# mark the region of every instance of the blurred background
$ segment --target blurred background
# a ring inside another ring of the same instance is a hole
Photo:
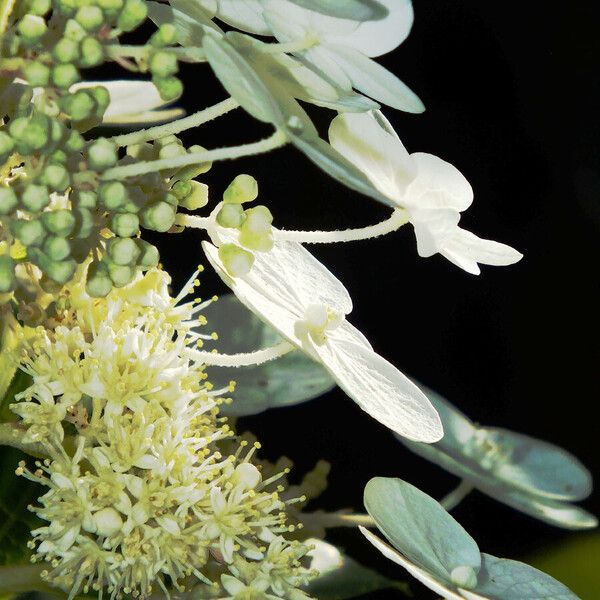
[[[595,475],[599,475],[597,344],[598,273],[593,258],[598,252],[600,169],[598,165],[598,101],[600,97],[597,63],[600,47],[597,14],[591,1],[563,3],[555,8],[543,1],[415,0],[415,25],[407,42],[380,61],[419,94],[428,110],[419,116],[384,110],[409,150],[433,153],[456,165],[472,183],[476,200],[461,222],[476,234],[512,245],[526,255],[515,267],[484,267],[480,277],[468,275],[441,258],[419,259],[410,227],[383,239],[340,246],[310,248],[349,288],[356,305],[350,320],[366,334],[376,350],[408,374],[444,395],[476,421],[512,429],[552,441],[575,453]],[[322,457],[333,464],[329,489],[313,508],[362,508],[363,485],[374,475],[402,477],[437,498],[446,494],[458,482],[439,468],[413,455],[336,389],[318,401],[241,420],[237,428],[252,430],[263,443],[263,456],[274,458],[283,453],[294,461],[298,478]],[[387,210],[333,182],[290,147],[263,157],[216,165],[205,177],[215,202],[235,174],[246,171],[260,180],[260,199],[271,207],[278,227],[334,229],[367,225],[384,217]],[[600,541],[597,533],[573,534],[540,523],[474,492],[453,513],[487,553],[534,562],[561,579],[586,600],[600,597]],[[240,111],[188,134],[184,141],[212,147],[254,141],[269,131]],[[170,238],[156,237],[166,266],[179,287],[202,258],[199,233],[187,232]],[[225,93],[205,66],[183,69],[187,91],[181,103],[191,112],[225,98]],[[395,577],[404,577],[397,567],[381,558],[356,531],[337,531],[332,539],[347,547],[354,557]],[[202,278],[202,296],[225,292],[222,282],[207,268]],[[332,112],[311,111],[325,134]],[[600,497],[597,493],[583,506],[600,515]],[[410,583],[415,598],[433,598],[420,584]],[[379,592],[363,598],[398,597],[392,593]]]

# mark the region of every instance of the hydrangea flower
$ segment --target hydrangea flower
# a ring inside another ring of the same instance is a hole
[[[493,498],[527,514],[556,526],[574,529],[583,529],[598,526],[597,518],[569,502],[585,499],[592,492],[592,477],[588,470],[573,456],[561,448],[547,442],[505,429],[484,427],[475,424],[446,400],[430,390],[422,388],[440,415],[444,428],[444,436],[437,444],[429,445],[409,442],[398,436],[411,450],[463,479],[467,483]]]
[[[365,528],[360,528],[365,537],[387,558],[400,565],[427,587],[448,600],[550,600],[577,600],[577,596],[565,586],[548,575],[526,564],[481,553],[476,543],[454,518],[447,513],[439,503],[413,486],[401,480],[378,477],[371,480],[365,488],[365,506],[378,527],[389,541],[391,546]]]
[[[232,277],[219,255],[218,249],[207,241],[202,244],[207,257],[218,273],[242,303],[275,329],[295,347],[300,348],[326,368],[337,383],[360,407],[389,428],[410,439],[428,442],[440,440],[442,429],[437,414],[420,390],[390,363],[373,351],[365,337],[345,319],[352,309],[352,303],[346,289],[327,269],[298,243],[276,241],[269,252],[255,252],[253,266],[247,274]]]
[[[349,114],[345,113],[332,121],[329,131],[331,145],[366,175],[393,207],[400,207],[406,211],[415,231],[419,256],[426,257],[439,253],[456,265],[472,274],[480,274],[478,263],[494,265],[510,265],[521,259],[522,255],[511,247],[494,241],[482,239],[459,227],[460,213],[468,208],[473,200],[473,191],[467,180],[454,166],[431,154],[415,153],[409,155],[396,133],[380,113]]]

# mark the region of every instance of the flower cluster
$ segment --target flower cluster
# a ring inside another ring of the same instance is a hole
[[[288,468],[266,477],[252,459],[259,444],[236,439],[225,418],[219,417],[218,408],[231,388],[215,390],[206,379],[204,365],[191,358],[187,347],[212,336],[195,332],[205,322],[199,314],[207,303],[179,302],[197,281],[195,275],[177,300],[168,296],[169,277],[155,268],[129,286],[113,292],[104,300],[91,301],[81,280],[63,289],[62,310],[56,310],[54,330],[40,327],[23,335],[21,366],[33,377],[32,385],[19,395],[12,408],[27,428],[26,441],[39,443],[49,457],[30,470],[23,462],[16,472],[49,488],[32,510],[48,524],[33,531],[34,560],[52,563],[41,575],[49,582],[74,594],[105,589],[114,597],[129,594],[146,598],[152,591],[170,585],[181,592],[195,581],[213,592],[222,584],[229,591],[241,585],[291,599],[303,596],[296,588],[312,576],[300,561],[310,548],[297,541],[289,542],[282,535],[298,527],[287,523],[286,507],[303,501],[304,497],[283,499],[281,482]]]

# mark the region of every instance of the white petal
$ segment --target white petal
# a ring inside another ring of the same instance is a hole
[[[477,263],[499,266],[504,266],[516,263],[521,259],[523,255],[508,245],[480,238],[470,232],[457,227],[457,233],[445,243],[440,253],[453,263],[472,274],[479,274],[480,270]]]
[[[232,26],[244,31],[260,35],[271,35],[271,30],[263,18],[263,4],[258,0],[219,0],[217,4],[217,18]]]
[[[224,573],[221,577],[221,582],[225,590],[230,594],[235,595],[247,589],[245,585],[240,581],[232,576]]]
[[[414,205],[419,208],[451,208],[461,212],[468,208],[473,202],[473,190],[468,181],[458,169],[449,163],[433,155],[425,153],[413,153],[410,158],[417,164],[417,177],[409,192],[408,202],[412,205],[411,199],[414,199]]]
[[[416,168],[401,141],[385,130],[371,113],[344,113],[333,119],[329,129],[329,139],[332,146],[366,175],[377,189],[393,201],[399,203],[416,175]]]
[[[337,62],[352,82],[353,87],[370,97],[393,108],[413,113],[422,113],[425,109],[422,102],[414,92],[395,75],[384,67],[355,49],[340,45],[329,45],[328,49],[333,53]]]
[[[328,334],[328,341],[320,346],[314,345],[314,351],[339,385],[360,407],[374,418],[400,435],[412,440],[431,443],[443,438],[443,429],[438,414],[424,394],[406,377],[397,368],[370,349],[342,339],[336,339],[336,329]]]
[[[406,569],[410,574],[430,589],[448,600],[464,600],[464,598],[447,587],[445,583],[440,582],[425,571],[407,559],[391,546],[374,534],[363,527],[358,528],[363,534],[385,557]]]
[[[459,213],[453,209],[427,209],[425,210],[409,210],[409,216],[410,220],[413,225],[417,242],[417,247],[419,256],[424,257],[429,257],[441,251],[444,246],[445,242],[455,234],[460,217]]]

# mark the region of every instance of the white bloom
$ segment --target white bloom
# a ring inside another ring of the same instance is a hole
[[[460,213],[468,208],[473,200],[473,191],[465,177],[452,165],[433,155],[422,153],[409,154],[389,124],[380,113],[346,114],[335,117],[331,124],[329,134],[331,145],[363,172],[380,192],[388,198],[391,205],[405,209],[415,230],[419,255],[426,258],[438,252],[461,268],[472,274],[480,274],[478,263],[501,266],[512,264],[521,259],[522,255],[511,247],[494,241],[482,239],[459,227]]]
[[[429,442],[439,440],[443,433],[438,416],[426,398],[415,385],[391,364],[373,351],[365,337],[344,318],[352,309],[352,302],[344,286],[318,261],[299,244],[292,242],[276,242],[271,251],[254,253],[254,266],[247,275],[231,278],[219,257],[217,248],[205,241],[203,247],[209,260],[226,283],[243,303],[294,345],[300,348],[325,367],[340,386],[366,412],[399,434],[414,440]]]

